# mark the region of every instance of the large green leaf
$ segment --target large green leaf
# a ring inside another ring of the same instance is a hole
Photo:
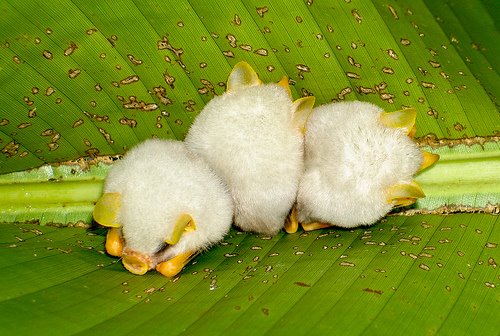
[[[42,227],[16,224],[3,226],[0,232],[0,322],[2,334],[11,335],[128,335],[132,334],[193,335],[205,334],[272,335],[356,335],[360,334],[407,335],[439,334],[446,335],[497,335],[500,325],[498,320],[500,275],[497,265],[499,258],[500,223],[497,216],[472,214],[446,216],[392,217],[374,227],[356,230],[325,230],[293,235],[280,234],[273,238],[231,231],[224,242],[198,257],[186,267],[180,276],[170,280],[154,272],[139,277],[128,273],[117,260],[103,253],[104,232],[100,230],[88,231],[83,229]]]
[[[265,81],[278,80],[285,74],[290,75],[295,95],[314,94],[319,104],[332,100],[361,99],[375,102],[388,109],[414,105],[418,110],[419,136],[431,135],[432,139],[489,138],[498,136],[500,121],[496,106],[499,87],[498,75],[496,71],[498,46],[495,42],[499,36],[493,22],[494,13],[488,13],[481,1],[455,1],[451,2],[419,1],[396,2],[360,1],[217,1],[209,3],[197,0],[169,2],[120,0],[111,4],[98,1],[16,1],[0,2],[3,18],[0,25],[0,80],[1,84],[0,131],[2,150],[0,172],[22,170],[48,162],[56,162],[103,154],[120,154],[139,141],[153,136],[182,139],[191,121],[210,97],[221,92],[231,65],[242,58],[252,63]]]
[[[332,100],[357,99],[375,102],[390,111],[407,105],[417,107],[417,141],[426,149],[442,154],[440,162],[417,178],[428,197],[416,204],[418,211],[451,212],[464,210],[498,212],[500,169],[498,95],[500,88],[496,21],[498,10],[490,1],[302,1],[211,1],[187,0],[174,2],[121,0],[108,3],[97,1],[6,1],[0,2],[4,16],[0,24],[0,173],[22,171],[1,177],[0,190],[4,200],[0,206],[2,220],[68,223],[88,222],[93,204],[99,195],[107,166],[84,170],[95,162],[112,161],[107,155],[120,155],[139,141],[152,137],[182,139],[193,119],[213,95],[223,92],[226,78],[232,65],[241,59],[250,62],[265,81],[278,81],[285,73],[290,77],[294,97],[314,94],[318,105]],[[66,168],[43,167],[41,171],[25,172],[27,168],[69,160],[73,162]]]
[[[141,277],[129,274],[115,259],[103,254],[104,231],[10,223],[0,226],[0,334],[113,334],[379,334],[497,335],[500,277],[497,267],[500,233],[497,215],[465,214],[446,216],[418,215],[425,212],[485,211],[498,214],[500,194],[500,116],[498,112],[499,80],[499,6],[494,0],[386,0],[325,0],[249,1],[59,0],[55,1],[1,0],[0,5],[0,205],[0,221],[86,226],[92,221],[90,215],[111,162],[136,143],[151,137],[182,139],[194,117],[214,95],[222,93],[228,73],[236,61],[247,60],[265,81],[278,81],[284,74],[289,75],[294,97],[313,94],[318,104],[336,100],[367,100],[393,111],[405,105],[417,107],[417,142],[442,156],[438,164],[416,177],[428,196],[406,212],[414,217],[391,216],[372,227],[353,230],[331,230],[266,237],[232,231],[223,243],[198,257],[177,278],[169,280],[153,272]]]

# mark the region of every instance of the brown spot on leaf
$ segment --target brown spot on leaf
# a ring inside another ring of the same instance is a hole
[[[354,66],[358,68],[361,68],[361,64],[357,63],[352,56],[348,56],[348,58],[347,58],[350,65]]]
[[[99,132],[103,135],[105,139],[109,144],[113,144],[114,142],[114,141],[111,137],[111,136],[107,131],[102,128],[99,128]]]
[[[252,47],[251,45],[245,44],[241,44],[239,47],[243,50],[248,51],[246,52],[251,52],[253,48]]]
[[[143,101],[137,101],[137,98],[134,96],[129,96],[129,101],[127,102],[123,102],[122,106],[126,109],[134,109],[144,111],[153,111],[157,109],[158,109],[158,105],[155,103],[147,103]]]
[[[76,120],[72,125],[72,128],[75,128],[83,124],[85,122],[81,119]]]
[[[400,59],[399,58],[399,57],[396,52],[392,49],[388,49],[387,51],[386,49],[387,54],[392,58],[396,60]]]
[[[163,77],[166,83],[173,89],[174,89],[174,83],[176,79],[166,71],[163,73]]]
[[[382,70],[385,74],[392,74],[390,75],[394,74],[394,69],[393,69],[389,67],[383,67]]]
[[[263,6],[265,7],[257,7],[256,10],[257,14],[262,18],[264,17],[265,13],[267,13],[269,10],[267,6]]]
[[[53,55],[50,51],[46,50],[44,50],[42,54],[43,56],[44,57],[49,60],[52,60],[53,59]]]
[[[55,92],[55,88],[54,90],[53,88],[49,86],[46,90],[45,92],[45,96],[49,96],[53,94]]]
[[[297,282],[294,282],[295,285],[302,287],[311,287],[311,285],[304,282],[300,282],[301,281]]]
[[[368,94],[374,94],[376,93],[374,89],[368,87],[360,86],[356,88],[359,93],[367,95]]]
[[[173,103],[171,99],[167,97],[165,88],[161,86],[159,86],[153,88],[153,92],[154,92],[156,96],[160,101],[163,105],[170,105]]]
[[[13,140],[8,143],[1,149],[1,153],[5,155],[6,155],[7,158],[10,158],[16,155],[18,152],[20,145]]]
[[[144,62],[142,60],[138,59],[133,55],[132,54],[128,54],[127,57],[132,64],[136,66],[140,65]]]
[[[362,17],[357,9],[352,9],[351,12],[352,16],[354,17],[358,24],[361,24],[363,20],[363,17]]]
[[[349,87],[344,87],[337,95],[337,99],[340,100],[344,100],[346,95],[351,93],[352,91],[353,90]]]
[[[411,41],[410,40],[405,38],[401,38],[400,41],[401,44],[405,46],[409,46],[411,43]]]
[[[72,79],[73,79],[80,75],[81,71],[80,69],[70,69],[68,72],[68,76]]]
[[[139,79],[140,79],[138,75],[132,75],[120,80],[120,84],[125,85],[131,84],[139,81]]]
[[[383,294],[383,290],[379,290],[368,288],[364,288],[363,291],[376,294],[381,295]]]
[[[121,125],[126,125],[130,127],[131,128],[133,128],[137,126],[137,121],[135,119],[131,119],[124,117],[118,120]]]
[[[22,129],[26,128],[33,125],[31,124],[33,123],[27,122],[26,123],[22,123],[17,126],[18,129]]]
[[[428,61],[430,65],[434,68],[440,68],[441,66],[441,64],[439,62],[430,60],[431,61]]]
[[[429,82],[421,81],[421,86],[425,88],[435,89],[436,87],[437,86],[433,83]]]
[[[241,24],[241,18],[236,14],[235,13],[233,20],[233,22],[236,26],[240,26]]]
[[[237,41],[236,37],[232,34],[227,34],[226,37],[227,41],[228,39],[229,44],[232,48],[236,48],[237,46]]]
[[[68,56],[74,53],[75,51],[78,47],[74,42],[70,42],[70,44],[68,48],[64,51],[64,56]]]
[[[391,14],[394,18],[394,19],[398,20],[399,18],[397,11],[390,5],[387,6]]]
[[[348,78],[355,79],[359,79],[362,77],[358,74],[353,72],[347,72],[345,73]]]
[[[268,50],[263,48],[260,48],[256,50],[255,49],[254,53],[261,56],[268,56]]]

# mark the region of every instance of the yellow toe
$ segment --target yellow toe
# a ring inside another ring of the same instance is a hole
[[[160,263],[156,266],[156,270],[166,277],[173,277],[178,274],[191,259],[195,256],[196,252],[186,252],[181,254],[180,254],[171,259],[164,262]]]
[[[289,215],[286,220],[284,228],[286,232],[290,234],[293,233],[297,232],[298,228],[298,222],[296,205],[294,205]]]
[[[301,223],[302,228],[303,226],[304,231],[311,231],[320,229],[327,228],[331,227],[332,225],[327,223],[313,222],[309,223]]]
[[[124,241],[121,235],[121,231],[120,228],[114,228],[114,227],[109,229],[106,236],[106,240],[105,247],[106,251],[109,255],[119,257],[122,255],[124,246]]]

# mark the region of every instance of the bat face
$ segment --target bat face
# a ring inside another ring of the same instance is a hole
[[[101,224],[109,227],[106,243],[106,249],[109,254],[120,257],[126,269],[135,274],[143,274],[155,268],[168,277],[178,273],[190,259],[201,250],[221,240],[229,229],[232,217],[232,203],[226,188],[203,160],[188,151],[182,142],[173,141],[148,140],[129,151],[124,159],[114,165],[107,178],[104,193],[97,203],[94,212],[94,219]]]
[[[422,153],[411,139],[414,129],[416,110],[410,109],[388,113],[373,104],[358,102],[328,104],[315,108],[307,125],[305,165],[305,171],[298,194],[298,220],[303,223],[325,223],[349,228],[364,225],[371,225],[389,212],[393,207],[409,205],[425,194],[413,180],[413,175],[418,171],[430,165],[437,160],[438,156],[428,153]]]

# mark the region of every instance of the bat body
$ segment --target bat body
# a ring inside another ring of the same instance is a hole
[[[385,215],[395,206],[409,205],[424,195],[420,188],[413,180],[413,174],[437,160],[437,155],[421,152],[408,134],[413,133],[416,111],[412,109],[403,110],[389,113],[370,103],[355,101],[325,104],[314,109],[308,121],[305,143],[305,171],[300,184],[297,202],[299,222],[306,228],[314,229],[320,223],[348,228],[373,224]]]
[[[106,179],[103,196],[97,204],[94,213],[96,221],[111,228],[108,234],[107,249],[109,253],[121,257],[126,268],[133,273],[142,274],[155,267],[161,272],[168,276],[176,275],[191,257],[198,252],[223,239],[230,227],[232,219],[232,202],[226,187],[220,179],[209,167],[204,160],[189,151],[182,142],[166,140],[148,140],[129,150],[123,159],[115,163]],[[170,271],[162,271],[168,267]]]
[[[189,148],[204,158],[228,186],[234,202],[234,223],[243,230],[269,234],[276,234],[284,225],[287,217],[295,201],[300,177],[303,172],[303,135],[301,128],[312,108],[313,98],[306,98],[293,102],[290,95],[287,81],[276,84],[262,84],[253,70],[245,63],[238,63],[229,77],[227,92],[211,100],[200,113],[190,129],[185,141]]]

